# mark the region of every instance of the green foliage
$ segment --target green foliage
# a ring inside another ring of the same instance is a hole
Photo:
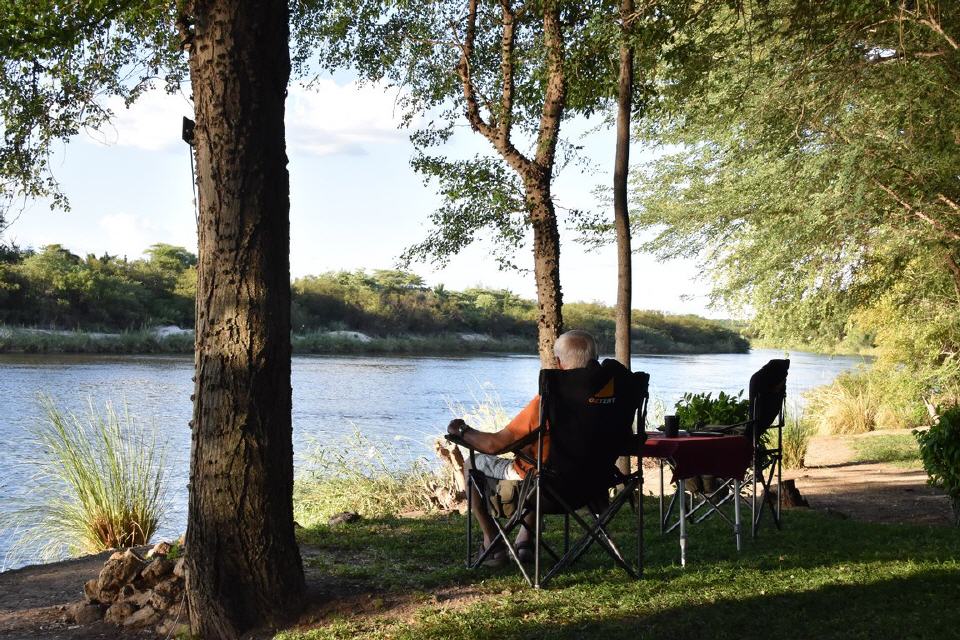
[[[872,435],[850,439],[850,443],[855,451],[854,462],[875,463],[889,463],[905,467],[915,467],[921,464],[919,447],[915,436],[908,434],[894,434]]]
[[[960,103],[954,94],[960,67],[955,45],[960,38],[960,4],[833,0],[815,4],[778,0],[744,6],[742,12],[720,11],[681,34],[685,58],[664,57],[658,71],[662,93],[637,125],[643,142],[661,146],[666,151],[637,175],[638,229],[655,233],[647,248],[663,257],[700,256],[715,280],[715,296],[729,304],[755,310],[753,328],[762,338],[817,347],[837,345],[852,335],[874,337],[882,365],[904,364],[935,394],[955,388],[960,377],[960,314],[955,313],[959,297],[960,184],[955,175],[960,159]]]
[[[165,477],[165,444],[158,441],[155,433],[136,423],[128,413],[118,414],[109,403],[101,413],[91,405],[86,416],[64,413],[49,399],[41,399],[47,419],[31,431],[37,449],[35,486],[10,518],[24,531],[17,544],[18,548],[40,548],[42,557],[50,558],[99,552],[108,549],[146,544],[154,534],[166,508]]]
[[[806,392],[808,400],[806,415],[816,426],[819,432],[825,434],[852,434],[887,428],[910,428],[926,424],[928,419],[923,400],[926,386],[905,368],[876,366],[869,369],[860,369],[842,373],[829,384]]]
[[[166,559],[171,561],[176,560],[180,558],[184,555],[184,551],[183,547],[178,540],[172,543],[169,550],[166,555]]]
[[[960,506],[960,404],[938,410],[939,418],[935,424],[925,431],[915,430],[914,434],[920,447],[920,455],[924,466],[929,476],[929,483],[942,489],[952,498],[955,507]],[[960,520],[960,513],[955,510],[956,515]]]
[[[697,394],[685,393],[682,399],[676,403],[675,411],[682,429],[694,429],[707,425],[728,425],[740,423],[746,421],[749,416],[749,400],[744,398],[742,389],[736,396],[730,395],[722,391],[714,399],[711,392]]]
[[[151,246],[146,259],[130,261],[105,254],[99,257],[88,255],[84,260],[56,243],[43,248],[40,252],[22,251],[11,252],[6,262],[0,265],[0,323],[5,324],[100,329],[131,329],[148,325],[173,324],[190,327],[193,323],[197,258],[182,248],[159,244]]]
[[[83,259],[59,245],[50,245],[38,252],[10,247],[0,258],[0,324],[60,327],[90,331],[123,331],[118,337],[19,330],[0,333],[0,351],[57,352],[187,352],[193,347],[190,335],[159,339],[139,327],[172,324],[185,328],[194,325],[194,300],[196,293],[196,256],[181,247],[155,243],[143,259],[131,261],[107,255]],[[536,303],[506,290],[474,288],[454,292],[440,285],[431,288],[416,274],[398,270],[331,272],[297,278],[292,283],[292,322],[295,334],[294,349],[302,353],[459,353],[481,351],[527,352],[534,348],[536,333]],[[634,312],[635,351],[642,353],[746,352],[749,342],[718,322],[693,316],[674,316],[652,311]],[[614,332],[613,308],[596,303],[571,303],[566,305],[568,326],[586,329],[595,335],[602,351],[613,351]],[[325,332],[337,330],[359,331],[376,337],[366,344]],[[487,340],[465,340],[454,334],[487,335]]]
[[[53,206],[65,207],[67,202],[50,167],[55,145],[85,130],[98,130],[114,116],[110,106],[117,98],[128,105],[153,86],[158,77],[168,90],[177,90],[187,70],[180,49],[176,25],[181,3],[156,1],[134,2],[31,0],[3,0],[0,4],[0,62],[0,116],[5,132],[0,147],[0,212],[17,199],[51,198]]]

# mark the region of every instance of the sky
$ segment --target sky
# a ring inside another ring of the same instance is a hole
[[[376,86],[361,86],[347,78],[322,78],[310,88],[291,85],[286,118],[291,191],[291,269],[293,278],[333,270],[394,269],[403,250],[424,238],[439,197],[408,165],[414,150],[399,122],[395,91]],[[150,245],[159,242],[183,246],[195,252],[197,244],[189,148],[180,138],[181,117],[193,115],[188,97],[154,90],[126,109],[120,101],[110,104],[116,115],[111,125],[99,131],[85,131],[58,148],[51,167],[72,205],[69,212],[51,210],[46,202],[31,202],[1,236],[21,246],[37,248],[58,242],[79,255],[107,253],[137,259]],[[633,255],[633,308],[721,317],[729,313],[707,308],[708,283],[698,278],[696,264],[685,260],[659,262],[651,255]],[[430,286],[443,283],[449,290],[480,286],[509,289],[527,298],[535,298],[531,252],[524,248],[514,261],[528,272],[501,271],[490,255],[491,243],[482,240],[452,259],[443,269],[422,263],[411,266]],[[563,135],[584,146],[584,153],[596,164],[593,172],[567,168],[556,177],[553,188],[559,207],[596,208],[595,187],[612,183],[614,131],[583,120],[564,124]],[[597,301],[612,305],[616,298],[616,254],[613,246],[589,251],[578,243],[575,231],[561,227],[561,280],[565,301]],[[465,125],[454,137],[449,151],[455,156],[485,149],[486,142]],[[635,163],[650,154],[634,144],[630,158]]]

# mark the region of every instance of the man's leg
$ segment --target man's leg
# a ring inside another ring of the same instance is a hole
[[[483,498],[474,486],[474,492],[472,504],[472,511],[482,531],[484,547],[488,547],[491,543],[496,534],[494,525],[489,515],[481,502]],[[469,475],[471,468],[470,460],[468,456],[464,461],[465,486],[469,488],[473,485],[470,481]]]

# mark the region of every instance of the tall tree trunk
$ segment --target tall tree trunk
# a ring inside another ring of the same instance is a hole
[[[616,359],[629,369],[631,354],[631,320],[632,292],[631,237],[627,193],[627,182],[629,170],[629,152],[633,81],[633,48],[628,39],[629,22],[634,11],[634,0],[621,0],[621,25],[623,39],[620,46],[620,57],[616,143],[616,153],[614,169],[614,216],[618,262],[618,281],[615,317],[615,349]]]
[[[285,0],[195,0],[194,11],[195,34],[189,56],[196,113],[195,148],[197,157],[200,218],[194,404],[187,536],[187,591],[193,631],[206,639],[235,638],[250,628],[278,623],[300,606],[304,589],[302,565],[294,535],[292,507],[293,476],[290,361],[289,186],[285,148],[284,104],[290,67],[288,45],[288,7]]]
[[[629,170],[629,152],[633,81],[633,49],[628,37],[629,25],[634,9],[634,0],[621,0],[621,35],[618,95],[618,108],[614,173],[614,216],[618,262],[617,299],[615,313],[615,355],[617,360],[627,368],[631,367],[632,254],[627,192],[627,182]],[[618,459],[617,466],[625,474],[630,473],[630,458],[625,456]],[[642,431],[646,425],[637,425],[638,431]]]
[[[554,346],[557,338],[563,329],[562,316],[562,295],[559,271],[560,242],[556,216],[551,194],[549,177],[536,176],[526,181],[525,195],[533,229],[534,274],[537,288],[538,312],[538,350],[542,368],[556,368],[556,361]]]

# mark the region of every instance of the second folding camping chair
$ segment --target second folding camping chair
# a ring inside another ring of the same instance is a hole
[[[512,453],[531,466],[520,485],[517,510],[502,523],[492,512],[490,500],[492,481],[471,465],[467,486],[468,501],[472,512],[475,488],[483,508],[490,514],[498,533],[489,547],[478,555],[474,554],[472,516],[468,514],[467,535],[467,565],[474,569],[479,566],[494,547],[502,542],[528,583],[535,588],[543,586],[558,572],[574,563],[595,543],[602,548],[634,579],[642,574],[642,470],[639,460],[635,471],[621,473],[615,463],[621,455],[638,455],[644,435],[649,379],[648,373],[632,373],[614,360],[605,360],[602,365],[594,361],[584,368],[567,370],[543,369],[539,379],[540,414],[539,427],[503,451],[487,452],[497,455]],[[636,511],[636,563],[626,560],[610,533],[608,525],[628,500]],[[533,514],[533,571],[527,572],[510,535]],[[563,551],[554,550],[542,535],[544,518],[547,514],[563,516]],[[582,536],[571,545],[569,532],[571,519],[582,528]],[[461,437],[447,436],[448,440],[470,449],[471,464],[476,453]],[[550,557],[551,565],[543,575],[541,559],[544,553]],[[635,418],[639,427],[639,435],[633,431]]]
[[[777,529],[781,528],[782,481],[782,441],[786,393],[786,381],[790,363],[789,359],[772,359],[751,376],[749,387],[749,417],[747,421],[732,425],[708,425],[702,429],[709,431],[743,435],[750,440],[753,452],[753,458],[745,488],[750,488],[749,501],[752,516],[751,535],[756,536],[764,509],[768,507]],[[701,508],[706,511],[693,521],[698,522],[718,511],[720,506],[738,494],[730,489],[731,482],[727,481],[709,493],[702,493],[701,501],[688,512],[688,517]],[[776,438],[775,445],[770,439],[775,432]],[[772,491],[775,478],[777,491]]]

